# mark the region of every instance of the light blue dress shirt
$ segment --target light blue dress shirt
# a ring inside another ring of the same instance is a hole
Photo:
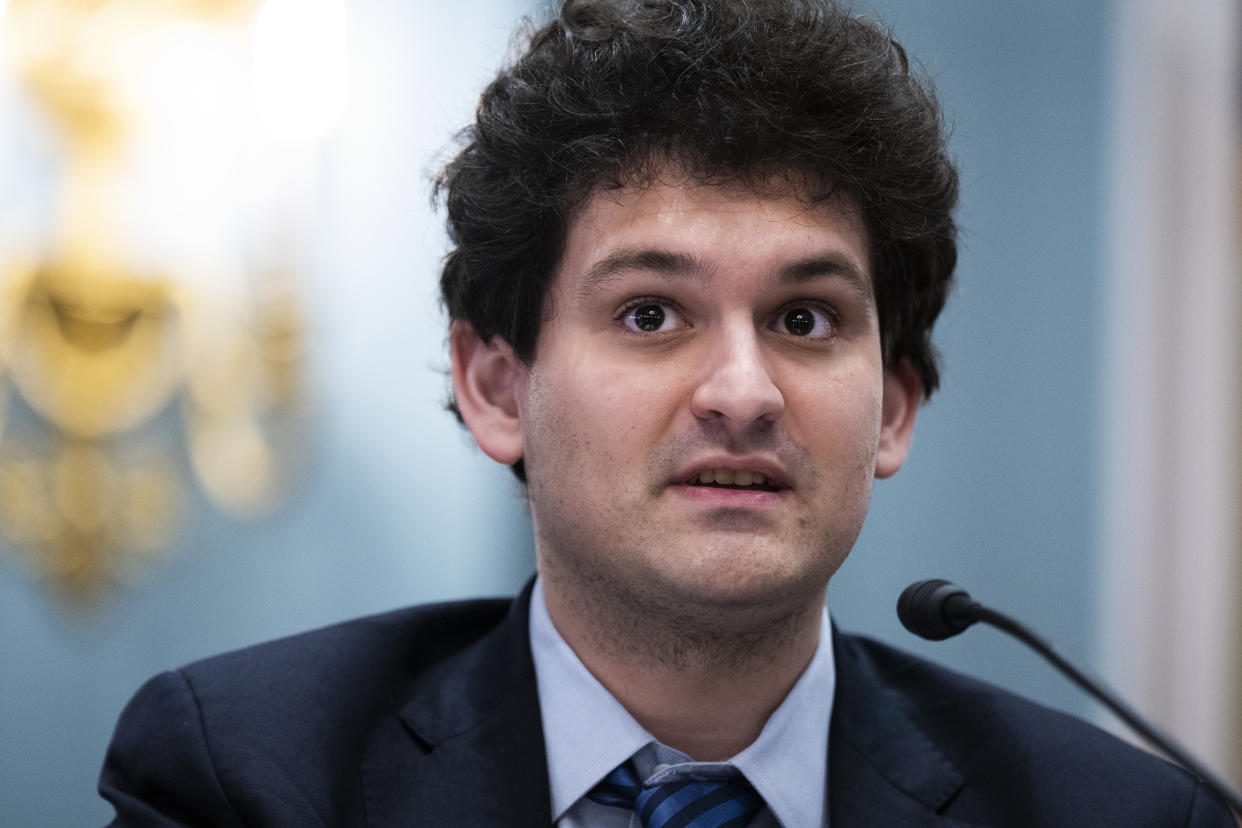
[[[763,798],[766,806],[750,824],[750,828],[819,828],[828,824],[826,804],[828,731],[835,684],[835,673],[827,611],[823,614],[818,645],[812,660],[780,706],[772,713],[756,741],[726,762],[694,763],[688,756],[657,742],[587,670],[556,630],[547,612],[541,582],[537,580],[531,597],[530,636],[536,674],[548,766],[553,822],[559,828],[641,828],[636,815],[586,799],[586,794],[613,769],[633,756],[639,777],[648,780],[658,774],[665,781],[685,774],[687,770],[731,768],[739,770]]]

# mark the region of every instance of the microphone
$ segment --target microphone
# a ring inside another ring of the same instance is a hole
[[[965,590],[948,581],[941,579],[930,579],[913,583],[903,591],[898,601],[897,610],[900,621],[907,630],[926,639],[936,641],[943,640],[961,633],[978,620],[970,615],[972,609],[979,606]]]
[[[1014,619],[978,603],[961,587],[942,579],[929,579],[913,583],[902,592],[897,605],[898,618],[908,631],[929,640],[943,640],[959,634],[977,622],[983,622],[1010,634],[1036,651],[1081,688],[1101,702],[1144,739],[1203,781],[1205,785],[1237,812],[1242,814],[1242,798],[1215,775],[1113,693],[1081,671],[1062,656],[1048,643]]]

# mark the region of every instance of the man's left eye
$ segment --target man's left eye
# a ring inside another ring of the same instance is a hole
[[[775,320],[774,329],[797,337],[818,338],[825,338],[831,336],[836,325],[828,312],[820,308],[805,306],[788,308],[781,311]]]

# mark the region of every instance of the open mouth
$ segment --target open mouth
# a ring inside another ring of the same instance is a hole
[[[722,468],[702,470],[689,481],[688,485],[698,487],[708,487],[729,490],[774,492],[784,488],[769,480],[765,475],[755,472]]]

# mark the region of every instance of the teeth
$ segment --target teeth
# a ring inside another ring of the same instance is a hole
[[[708,485],[713,484],[745,486],[762,485],[767,482],[765,476],[759,473],[743,470],[736,471],[728,468],[716,468],[702,471],[698,474],[696,479],[698,483]]]

